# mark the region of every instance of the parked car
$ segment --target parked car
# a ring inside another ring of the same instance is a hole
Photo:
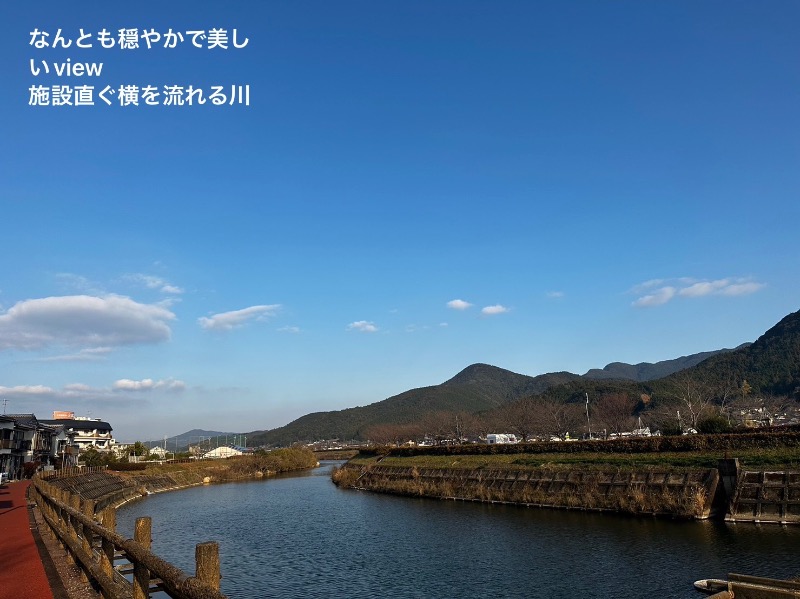
[[[8,474],[4,472],[0,472],[0,484],[5,484],[10,481],[9,480],[9,476]]]

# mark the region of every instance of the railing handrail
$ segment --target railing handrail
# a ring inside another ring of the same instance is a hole
[[[58,522],[48,522],[61,541],[75,543],[76,539],[65,539],[66,531],[71,530],[74,525],[70,526],[67,521],[78,522],[84,529],[84,535],[91,533],[108,543],[112,544],[115,550],[122,550],[133,565],[143,567],[156,578],[160,579],[167,594],[177,599],[228,599],[220,591],[196,576],[190,576],[177,567],[156,555],[136,540],[126,539],[114,531],[107,528],[80,511],[56,498],[47,487],[52,485],[39,477],[34,477],[33,484],[36,490],[35,499],[41,497],[52,508],[41,512],[49,521],[48,513],[57,516]],[[92,572],[94,564],[84,564],[84,569]],[[98,580],[102,587],[103,580]],[[108,591],[113,597],[113,590]],[[89,504],[94,507],[94,501]]]

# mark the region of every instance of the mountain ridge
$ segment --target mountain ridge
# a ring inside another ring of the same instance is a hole
[[[621,362],[611,363],[603,369],[591,369],[583,376],[567,372],[558,372],[529,376],[484,363],[472,364],[441,384],[412,389],[365,406],[341,410],[308,414],[276,429],[247,433],[253,444],[289,444],[293,442],[337,438],[345,440],[366,438],[367,432],[376,425],[398,425],[411,424],[438,412],[478,414],[492,410],[526,396],[544,394],[562,401],[574,401],[589,388],[597,393],[638,388],[641,393],[656,391],[660,395],[669,396],[682,372],[717,386],[727,384],[729,389],[738,389],[745,379],[758,392],[769,393],[800,394],[800,311],[788,315],[752,343],[744,343],[733,349],[714,350],[654,363],[626,364]]]

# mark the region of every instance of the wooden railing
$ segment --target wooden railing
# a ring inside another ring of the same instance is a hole
[[[136,519],[134,539],[126,539],[116,533],[116,511],[112,506],[95,514],[96,501],[82,498],[36,477],[29,491],[47,524],[66,551],[69,562],[80,566],[83,578],[94,581],[105,599],[148,599],[153,592],[160,591],[175,599],[227,599],[219,590],[220,577],[219,547],[217,543],[211,542],[196,545],[196,574],[192,577],[151,552],[151,518],[145,517]],[[125,561],[115,567],[114,561]],[[132,580],[125,578],[126,574],[132,574]]]
[[[78,475],[104,471],[108,468],[105,465],[103,466],[71,466],[50,470],[44,470],[39,473],[39,477],[45,480],[49,480],[55,478],[70,477]]]

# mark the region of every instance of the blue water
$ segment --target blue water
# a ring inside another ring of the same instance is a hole
[[[132,537],[134,518],[143,515],[153,516],[153,551],[192,574],[194,570],[194,544],[210,540],[219,541],[222,563],[222,590],[233,599],[266,598],[375,598],[600,597],[703,597],[692,589],[693,580],[712,577],[723,578],[730,572],[785,578],[800,574],[800,526],[729,524],[702,522],[681,522],[610,515],[407,498],[338,489],[330,481],[330,463],[311,472],[260,481],[201,487],[155,495],[118,510],[119,533]]]

